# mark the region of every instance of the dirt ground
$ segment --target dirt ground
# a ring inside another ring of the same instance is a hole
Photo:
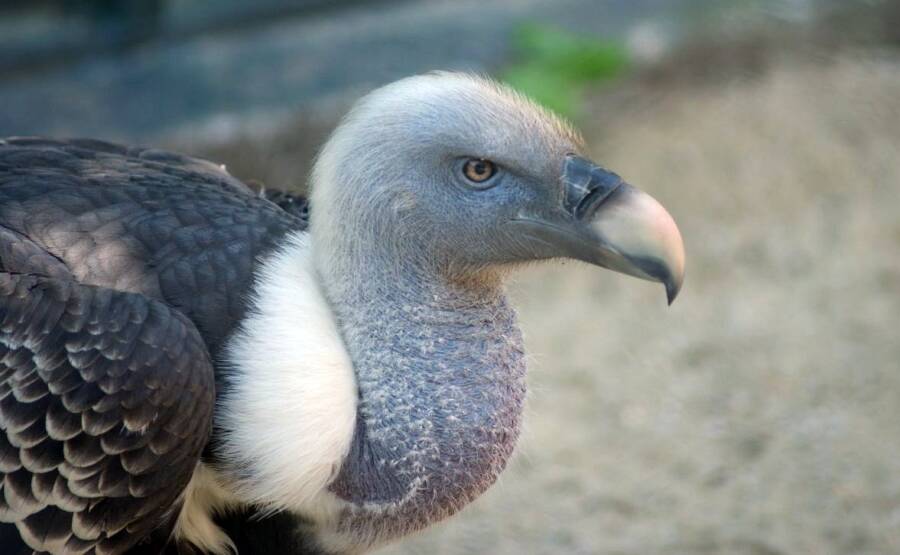
[[[574,263],[556,263],[529,269],[512,284],[530,352],[530,403],[518,454],[496,487],[456,517],[415,537],[381,551],[382,555],[519,554],[699,555],[900,554],[900,59],[896,51],[872,49],[757,56],[723,76],[707,76],[697,55],[665,72],[593,94],[588,116],[579,120],[597,159],[659,198],[679,221],[688,253],[686,287],[672,308],[666,308],[661,287]],[[306,124],[266,142],[253,137],[199,151],[229,164],[239,174],[288,184],[306,172],[309,146],[320,142],[331,123]]]
[[[592,116],[581,123],[596,158],[661,199],[680,223],[688,255],[687,279],[681,297],[667,310],[661,288],[573,263],[531,269],[513,285],[531,357],[527,428],[516,459],[496,487],[457,517],[381,554],[713,554],[900,554],[900,58],[880,51],[848,52],[824,58],[784,56],[760,73],[713,84],[675,84],[667,90],[637,86],[595,96]]]

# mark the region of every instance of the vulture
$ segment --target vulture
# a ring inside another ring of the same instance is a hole
[[[658,202],[586,157],[583,142],[570,126],[522,96],[484,77],[441,71],[402,79],[369,93],[353,107],[320,150],[310,176],[309,197],[255,191],[212,162],[164,151],[85,139],[8,138],[0,141],[0,550],[5,554],[352,554],[365,552],[451,516],[493,484],[514,452],[526,391],[522,337],[503,285],[511,271],[533,262],[566,257],[663,284],[670,303],[680,290],[684,269],[683,243],[673,219]]]

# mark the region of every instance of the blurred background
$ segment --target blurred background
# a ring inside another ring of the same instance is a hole
[[[268,186],[303,191],[314,152],[353,100],[377,85],[429,69],[468,69],[501,78],[566,116],[582,130],[596,159],[662,200],[679,222],[689,256],[683,295],[667,310],[659,287],[571,263],[530,269],[512,284],[531,356],[529,409],[518,454],[497,486],[455,518],[381,552],[385,554],[748,554],[900,554],[900,1],[806,0],[355,0],[30,0],[0,0],[0,135],[86,136],[172,148],[225,163],[233,174]]]

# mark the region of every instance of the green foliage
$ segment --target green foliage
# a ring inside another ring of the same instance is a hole
[[[575,117],[579,111],[582,95],[586,85],[610,80],[622,74],[629,66],[626,50],[620,43],[579,36],[537,24],[526,24],[517,29],[513,37],[513,44],[519,61],[506,69],[501,75],[501,79],[545,106],[567,117]]]

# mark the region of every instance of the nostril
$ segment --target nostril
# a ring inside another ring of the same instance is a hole
[[[605,178],[601,181],[592,181],[590,189],[588,193],[577,206],[574,213],[576,217],[580,219],[593,213],[608,198],[619,188],[623,181],[618,175],[611,172],[605,172],[611,177]]]
[[[580,219],[591,213],[623,183],[620,176],[599,166],[584,158],[574,155],[568,155],[564,165],[562,179],[565,188],[564,193],[564,208],[574,216]]]

